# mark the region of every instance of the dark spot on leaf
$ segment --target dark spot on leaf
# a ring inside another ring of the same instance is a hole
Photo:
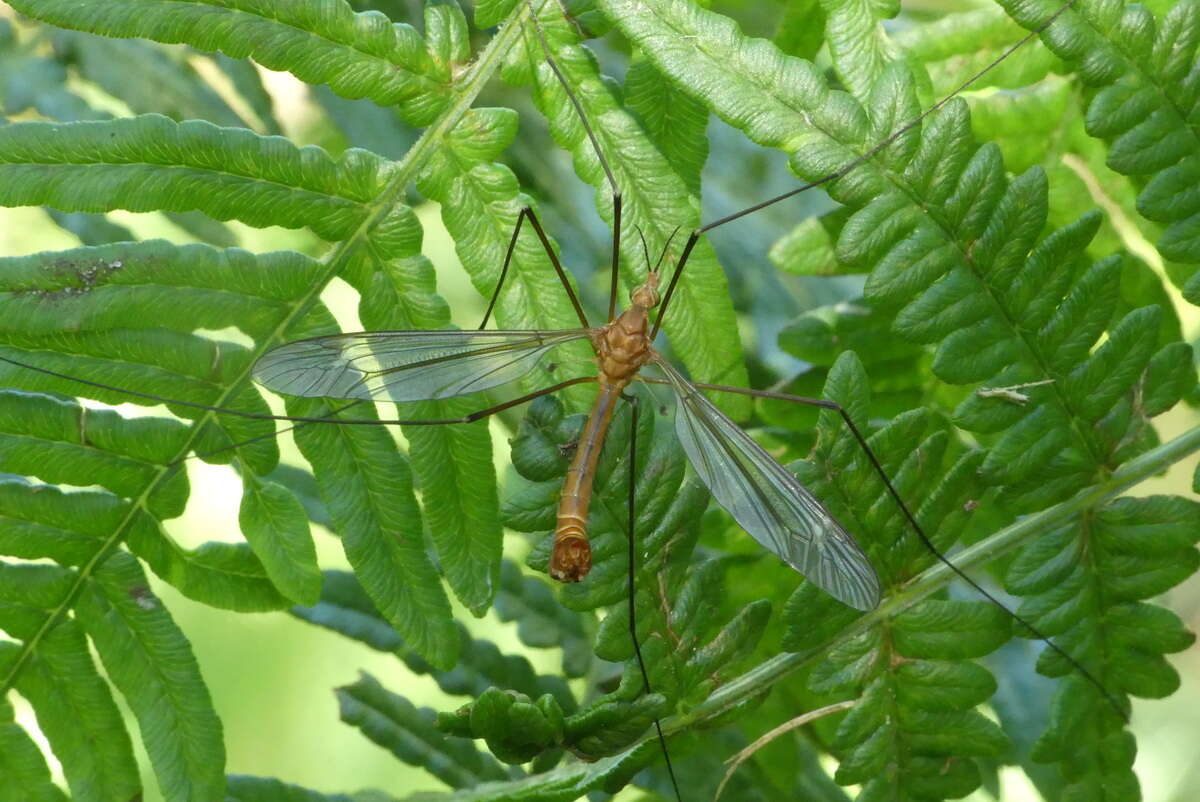
[[[152,610],[158,608],[158,601],[149,588],[142,585],[136,585],[129,588],[128,593],[131,599],[136,603],[138,607],[144,610]]]

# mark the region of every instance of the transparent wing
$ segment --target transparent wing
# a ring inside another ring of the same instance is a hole
[[[392,401],[396,402],[443,399],[489,389],[524,376],[555,346],[590,336],[588,328],[558,331],[402,331],[341,334],[306,339],[285,344],[265,353],[254,366],[254,379],[272,391],[300,396]]]
[[[654,361],[663,370],[677,397],[676,432],[683,448],[698,475],[719,502],[745,530],[762,545],[840,601],[860,610],[872,610],[880,601],[880,587],[876,573],[860,547],[800,482],[700,393],[680,373],[662,358]]]

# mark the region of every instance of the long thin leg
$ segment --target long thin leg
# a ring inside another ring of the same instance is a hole
[[[905,134],[916,127],[997,66],[1032,39],[1038,36],[1071,7],[1072,3],[1068,2],[1061,7],[1040,26],[1027,34],[974,75],[959,85],[928,109],[902,126],[864,153],[851,160],[835,171],[819,179],[804,184],[774,197],[704,225],[691,233],[675,269],[660,307],[652,334],[656,335],[660,328],[676,286],[682,274],[688,258],[698,239],[706,232],[819,186],[838,180],[885,149]]]
[[[259,420],[276,420],[303,423],[334,423],[348,425],[436,425],[472,422],[544,395],[578,384],[598,381],[596,376],[576,377],[484,410],[480,410],[458,418],[427,420],[342,419],[323,417],[290,416],[248,412],[175,399],[168,399],[148,393],[118,387],[72,376],[1,356],[1,361],[49,376],[135,397],[217,413]],[[347,405],[338,409],[344,409],[353,405]]]
[[[840,416],[884,485],[888,493],[899,507],[907,522],[923,544],[935,557],[988,601],[1005,612],[1069,663],[1082,676],[1097,688],[1122,718],[1128,723],[1128,716],[1121,702],[1085,667],[1056,644],[1031,623],[1011,609],[959,568],[941,552],[927,535],[899,494],[866,439],[842,406],[830,400],[810,398],[775,392],[701,383],[693,383],[697,388],[791,402],[832,410]],[[651,377],[638,377],[639,381],[660,384],[670,384],[664,380]]]
[[[529,219],[564,288],[581,323],[584,328],[591,328],[583,309],[569,282],[567,275],[551,245],[534,211],[529,207],[523,207],[519,213],[512,236],[508,245],[501,273],[486,310],[483,319],[478,328],[482,331],[486,326],[497,302],[509,269],[523,221]]]
[[[652,692],[648,671],[642,655],[638,639],[636,621],[636,572],[637,568],[636,551],[636,446],[640,410],[637,396],[622,394],[631,405],[631,425],[629,459],[628,498],[628,578],[627,582],[629,630],[631,640],[647,694]],[[666,741],[659,721],[656,717],[654,723],[667,769],[677,800],[681,801],[681,797]]]
[[[614,224],[612,242],[612,250],[609,305],[607,321],[611,322],[615,318],[618,286],[622,206],[621,193],[611,169],[601,149],[597,138],[578,99],[552,55],[536,10],[529,0],[532,21],[547,63],[573,106],[602,168],[612,193]]]

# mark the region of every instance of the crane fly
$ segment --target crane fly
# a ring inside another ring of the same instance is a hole
[[[525,376],[559,345],[586,338],[593,346],[599,369],[598,392],[566,476],[559,504],[550,575],[561,582],[580,582],[592,567],[586,524],[596,464],[619,399],[644,365],[651,364],[662,371],[678,402],[676,432],[691,465],[716,499],[759,543],[841,601],[863,611],[874,608],[880,599],[879,581],[865,554],[811,493],[710,401],[650,344],[650,312],[660,304],[659,274],[652,270],[646,282],[631,293],[631,306],[603,326],[561,331],[424,331],[339,334],[288,343],[265,354],[254,367],[255,380],[273,391],[289,395],[363,400],[412,401],[440,400],[494,388]]]
[[[832,410],[840,415],[909,525],[932,553],[993,603],[1005,607],[947,560],[929,541],[847,413],[833,402],[689,381],[653,345],[692,250],[705,232],[847,174],[925,119],[991,67],[835,173],[693,230],[687,239],[664,290],[660,267],[671,243],[666,243],[658,260],[643,283],[631,292],[629,308],[616,315],[622,201],[617,183],[579,103],[550,53],[535,14],[531,17],[550,66],[578,113],[612,191],[613,216],[611,289],[606,323],[591,326],[534,211],[521,209],[485,318],[478,331],[382,331],[329,335],[290,342],[265,353],[254,366],[254,378],[269,390],[290,396],[396,402],[444,400],[509,385],[551,362],[556,348],[583,340],[593,347],[598,370],[595,376],[573,378],[460,418],[444,420],[382,421],[253,414],[186,402],[174,403],[248,417],[311,422],[434,425],[473,421],[573,385],[596,383],[599,387],[560,493],[549,574],[561,583],[585,579],[593,562],[586,528],[597,462],[618,404],[635,381],[666,385],[676,398],[675,434],[695,473],[729,515],[760,544],[833,597],[857,610],[871,610],[880,602],[880,579],[858,543],[796,478],[703,395],[705,390],[721,391],[797,402]],[[486,331],[525,221],[533,228],[572,303],[581,326],[565,330]],[[1020,617],[1015,617],[1103,691],[1087,670]],[[1050,25],[1069,4],[995,61],[992,67]],[[161,401],[165,399],[93,382],[86,383]],[[65,378],[72,377],[4,358],[12,363]],[[658,368],[664,378],[641,376],[645,367]],[[635,625],[631,626],[634,650],[638,649]],[[644,679],[647,669],[637,652]]]

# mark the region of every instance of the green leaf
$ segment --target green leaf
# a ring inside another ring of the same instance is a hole
[[[804,0],[797,3],[789,3],[785,8],[775,34],[772,39],[783,51],[791,55],[809,59],[815,57],[822,43],[825,25],[824,11],[819,0]]]
[[[826,224],[827,218],[808,218],[783,237],[776,241],[769,252],[769,257],[774,265],[781,270],[801,275],[829,276],[838,274],[840,269],[834,253],[834,240]]]
[[[475,7],[475,23],[480,28],[493,26],[507,15],[518,0],[480,0]]]
[[[237,91],[238,96],[249,105],[257,117],[266,134],[277,135],[283,132],[275,115],[274,100],[264,86],[262,78],[252,62],[245,59],[234,59],[224,56],[215,56],[213,61],[220,70],[228,76]]]
[[[125,532],[131,550],[148,564],[155,573],[169,582],[187,597],[221,608],[247,612],[260,612],[285,608],[288,603],[271,582],[260,560],[246,544],[209,542],[193,550],[185,549],[168,537],[149,516],[124,514],[120,520],[130,522]]]
[[[251,473],[243,473],[244,491],[239,512],[239,525],[257,556],[263,561],[264,567],[273,584],[290,600],[300,603],[314,603],[320,593],[321,577],[305,511],[295,497],[281,486],[271,482],[263,482]]]
[[[945,660],[985,656],[1007,640],[1007,626],[1011,618],[1001,610],[989,605],[981,605],[977,602],[927,602],[895,617],[893,634],[897,651],[901,655]]]
[[[6,700],[0,703],[0,772],[6,779],[10,790],[4,794],[20,792],[29,802],[61,802],[68,798],[51,782],[49,769],[36,744],[14,720],[12,707]],[[17,799],[15,795],[9,798]]]
[[[242,129],[220,128],[204,121],[175,122],[156,113],[108,122],[16,123],[0,127],[0,177],[4,178],[0,201],[5,205],[46,204],[65,211],[179,211],[199,210],[219,220],[237,219],[253,226],[280,225],[293,228],[307,226],[328,240],[348,237],[366,218],[365,203],[379,193],[384,180],[382,160],[364,151],[349,151],[336,161],[316,147],[298,148],[283,138],[259,136]]]
[[[32,637],[44,624],[47,611],[53,608],[60,599],[70,591],[77,579],[77,572],[48,564],[5,563],[0,563],[0,573],[4,578],[4,582],[0,587],[0,601],[6,602],[3,611],[7,620],[4,629],[18,637]]]
[[[412,647],[440,668],[450,668],[457,658],[458,641],[445,592],[424,547],[422,529],[409,469],[387,432],[376,426],[311,426],[296,431],[297,446],[314,467],[322,498],[343,540],[346,555],[368,595],[387,621],[405,637]],[[289,402],[291,413],[311,417],[328,417],[330,406],[306,400]],[[364,415],[360,407],[355,417]]]
[[[1193,390],[1197,380],[1192,350],[1186,343],[1176,342],[1162,347],[1151,360],[1142,379],[1150,391],[1143,401],[1146,414],[1153,416],[1167,411]]]
[[[498,587],[502,537],[491,442],[486,420],[477,423],[404,427],[411,463],[422,492],[426,519],[447,579],[458,598],[477,616],[484,615]],[[355,282],[363,297],[359,315],[368,330],[440,329],[450,322],[446,303],[435,293],[433,267],[419,252],[420,229],[410,209],[403,207],[394,209],[372,233],[371,265],[350,265],[351,275],[370,275],[372,279]],[[418,420],[457,419],[487,405],[486,400],[475,397],[400,406],[403,418]]]
[[[68,621],[53,629],[42,639],[37,657],[30,662],[18,681],[17,688],[33,705],[39,725],[60,761],[73,796],[78,799],[101,800],[129,798],[141,793],[141,784],[129,737],[108,686],[97,671],[82,631],[76,623]]]
[[[1200,240],[1197,236],[1196,207],[1188,188],[1194,184],[1200,141],[1185,111],[1191,104],[1182,88],[1197,54],[1197,6],[1187,1],[1176,3],[1161,21],[1143,7],[1124,9],[1098,2],[1081,2],[1064,15],[1055,34],[1042,36],[1047,47],[1077,70],[1090,91],[1086,120],[1088,133],[1109,143],[1106,164],[1119,173],[1138,176],[1144,187],[1137,199],[1137,210],[1151,220],[1166,224],[1157,244],[1164,257],[1183,262],[1200,262]],[[1024,4],[1000,3],[1023,27],[1034,29],[1059,7],[1051,0]]]
[[[449,76],[431,63],[417,32],[407,25],[394,25],[378,12],[354,14],[344,2],[321,0],[287,8],[265,9],[253,0],[189,3],[179,7],[160,7],[150,0],[102,0],[89,6],[85,13],[64,0],[27,0],[13,5],[16,10],[54,25],[115,37],[144,38],[167,43],[186,42],[202,50],[219,51],[233,58],[249,57],[274,70],[289,70],[304,82],[326,83],[344,97],[368,97],[381,105],[399,105],[415,124],[426,123],[444,106]]]
[[[109,494],[81,492],[65,493],[56,488],[34,485],[18,478],[0,482],[0,548],[6,554],[25,559],[50,558],[63,565],[79,565],[87,561],[101,545],[106,532],[117,525],[124,513],[124,505]]]
[[[900,12],[899,3],[886,0],[865,5],[834,0],[826,0],[821,4],[826,16],[826,40],[840,80],[852,94],[861,99],[866,95],[886,65],[897,57],[896,48],[888,39],[881,24],[882,20],[891,18]]]
[[[133,234],[125,227],[112,223],[103,215],[80,213],[65,213],[52,209],[46,209],[47,213],[56,224],[77,236],[84,245],[100,245],[133,239]]]
[[[525,763],[547,750],[555,749],[563,744],[566,724],[562,710],[552,696],[544,695],[535,701],[522,694],[492,687],[483,692],[475,702],[460,709],[454,713],[439,713],[437,720],[438,729],[453,735],[485,739],[490,751],[501,761],[512,764]]]
[[[257,255],[234,249],[223,251],[200,245],[177,246],[158,239],[4,259],[2,283],[5,333],[32,337],[61,332],[64,317],[78,330],[157,327],[189,335],[198,327],[220,329],[236,324],[253,337],[261,337],[274,330],[288,310],[288,304],[307,291],[322,273],[318,262],[292,251]],[[223,374],[219,364],[198,375],[214,380]],[[167,397],[191,400],[185,388]],[[181,348],[160,335],[160,345]]]
[[[725,626],[708,644],[697,650],[695,657],[690,661],[689,669],[700,675],[706,675],[742,660],[753,650],[762,634],[771,613],[770,601],[764,599],[747,607]]]
[[[668,164],[679,174],[689,193],[699,196],[701,175],[709,149],[706,133],[709,113],[703,105],[679,91],[646,60],[635,60],[631,64],[625,80],[625,104],[637,117]]]
[[[101,87],[112,96],[121,98],[134,113],[158,112],[177,120],[204,119],[219,125],[251,128],[216,92],[200,79],[194,68],[177,53],[173,53],[144,41],[122,41],[95,36],[61,32],[55,39],[63,59],[69,59],[84,79]],[[144,81],[130,82],[125,69],[145,76]]]
[[[119,688],[135,715],[162,794],[166,800],[209,800],[222,798],[225,786],[223,772],[225,755],[220,724],[186,639],[160,604],[141,604],[135,590],[145,587],[146,578],[131,556],[118,552],[93,574],[94,579],[83,590],[75,609],[82,625],[96,647],[110,679]]]
[[[794,133],[793,112],[783,102],[769,96],[770,86],[786,87],[794,99],[816,89],[822,82],[811,65],[797,59],[788,59],[771,44],[763,40],[744,42],[733,21],[690,4],[676,3],[654,9],[626,0],[601,0],[600,9],[663,71],[728,122],[745,121],[751,128],[750,138],[763,144],[778,146],[790,137],[783,132],[790,130]],[[773,81],[757,81],[757,76],[770,72],[776,76]],[[734,56],[729,45],[733,42],[746,45]],[[690,79],[683,80],[684,71],[690,71]]]

